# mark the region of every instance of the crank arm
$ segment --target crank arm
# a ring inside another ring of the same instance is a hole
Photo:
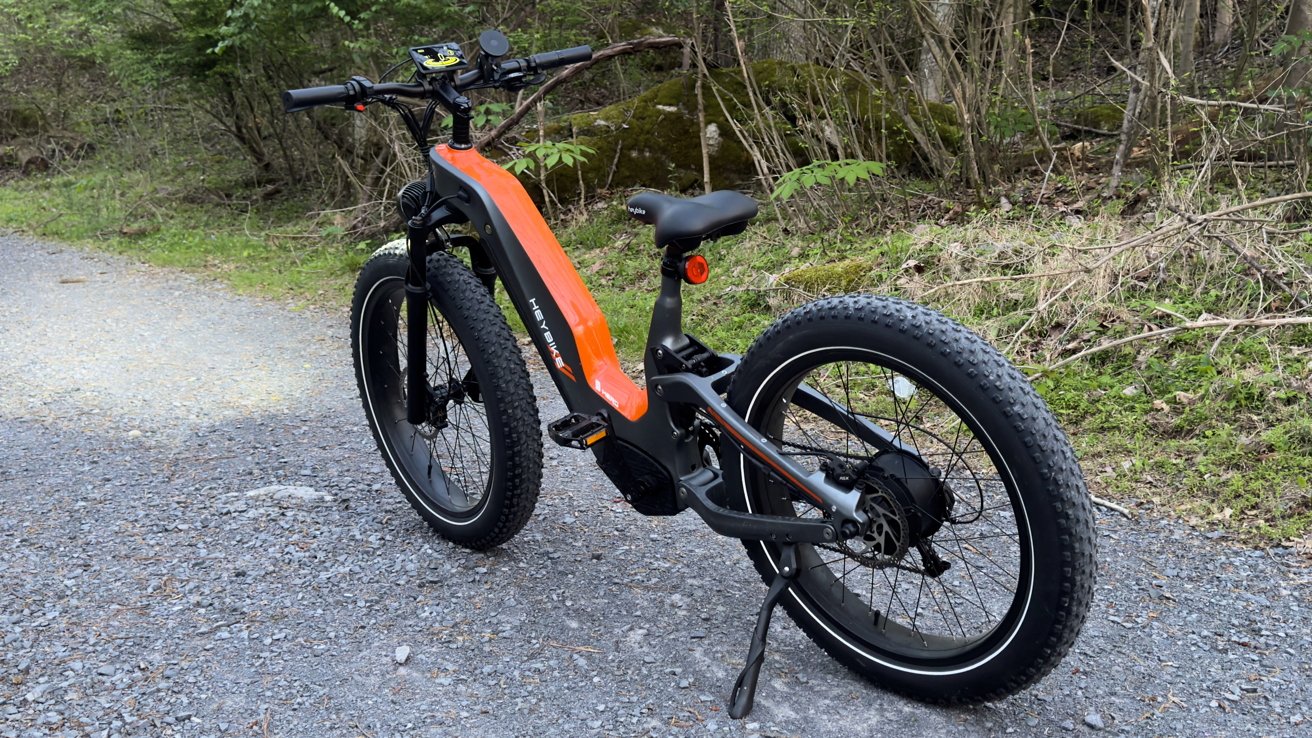
[[[830,484],[822,472],[810,472],[779,452],[767,439],[749,426],[737,413],[730,409],[716,391],[710,380],[686,372],[658,376],[648,381],[658,396],[667,402],[684,403],[700,407],[710,416],[742,452],[763,464],[804,496],[829,513],[839,525],[848,520],[856,522],[863,530],[868,517],[856,509],[861,497],[859,492]]]

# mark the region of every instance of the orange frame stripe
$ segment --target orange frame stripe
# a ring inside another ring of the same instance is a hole
[[[827,504],[819,498],[797,479],[783,468],[765,457],[752,451],[752,444],[740,434],[733,429],[714,409],[708,406],[705,409],[722,429],[733,437],[745,451],[750,452],[755,457],[767,465],[797,489],[820,505],[823,510]]]
[[[621,369],[606,320],[591,293],[522,185],[515,176],[474,149],[461,150],[440,144],[434,149],[438,155],[483,186],[491,196],[540,275],[571,330],[588,385],[596,394],[630,421],[636,421],[647,412],[648,400],[645,390],[637,386]]]

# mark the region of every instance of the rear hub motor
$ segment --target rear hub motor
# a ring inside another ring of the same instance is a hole
[[[868,565],[887,566],[899,563],[914,546],[920,553],[925,572],[935,576],[947,570],[947,564],[936,556],[929,544],[929,540],[949,518],[954,500],[939,474],[908,453],[885,452],[879,455],[860,471],[855,486],[862,494],[860,509],[870,520],[863,532],[844,541],[842,547]]]

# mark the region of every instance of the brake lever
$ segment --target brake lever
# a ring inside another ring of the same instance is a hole
[[[545,73],[539,73],[530,76],[523,73],[515,73],[502,78],[499,82],[498,86],[509,91],[517,91],[530,86],[539,85],[545,81],[546,77]]]
[[[347,102],[346,107],[360,112],[364,112],[366,105],[374,100],[373,91],[374,83],[366,77],[360,76],[353,76],[346,84],[354,99]]]

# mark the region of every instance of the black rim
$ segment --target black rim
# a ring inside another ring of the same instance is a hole
[[[457,334],[437,309],[430,305],[428,324],[428,368],[430,395],[434,409],[429,421],[416,427],[406,420],[406,339],[404,327],[404,279],[393,278],[376,283],[364,306],[361,333],[362,370],[371,412],[387,451],[410,488],[434,514],[459,519],[475,518],[486,502],[493,480],[495,445],[481,387],[488,386]]]
[[[885,523],[869,540],[856,539],[838,546],[799,546],[798,603],[859,650],[874,650],[870,657],[891,656],[899,661],[942,668],[982,657],[1011,636],[1028,603],[1033,562],[1027,525],[1015,483],[995,445],[954,397],[924,375],[887,357],[853,352],[830,352],[789,377],[777,376],[757,394],[770,400],[749,422],[765,431],[778,448],[808,469],[852,472],[867,464],[864,472],[851,475],[866,493],[866,504]],[[923,460],[923,465],[887,462],[887,456],[849,432],[795,406],[790,399],[802,381],[848,409],[851,415],[883,428]],[[826,513],[791,493],[788,487],[756,468],[748,486],[757,492],[749,507],[761,505],[771,514],[822,518]],[[908,493],[931,479],[946,483],[953,504],[947,508],[941,491],[931,498]],[[905,473],[886,475],[877,463],[882,460]],[[779,552],[767,544],[766,549],[776,562]]]

